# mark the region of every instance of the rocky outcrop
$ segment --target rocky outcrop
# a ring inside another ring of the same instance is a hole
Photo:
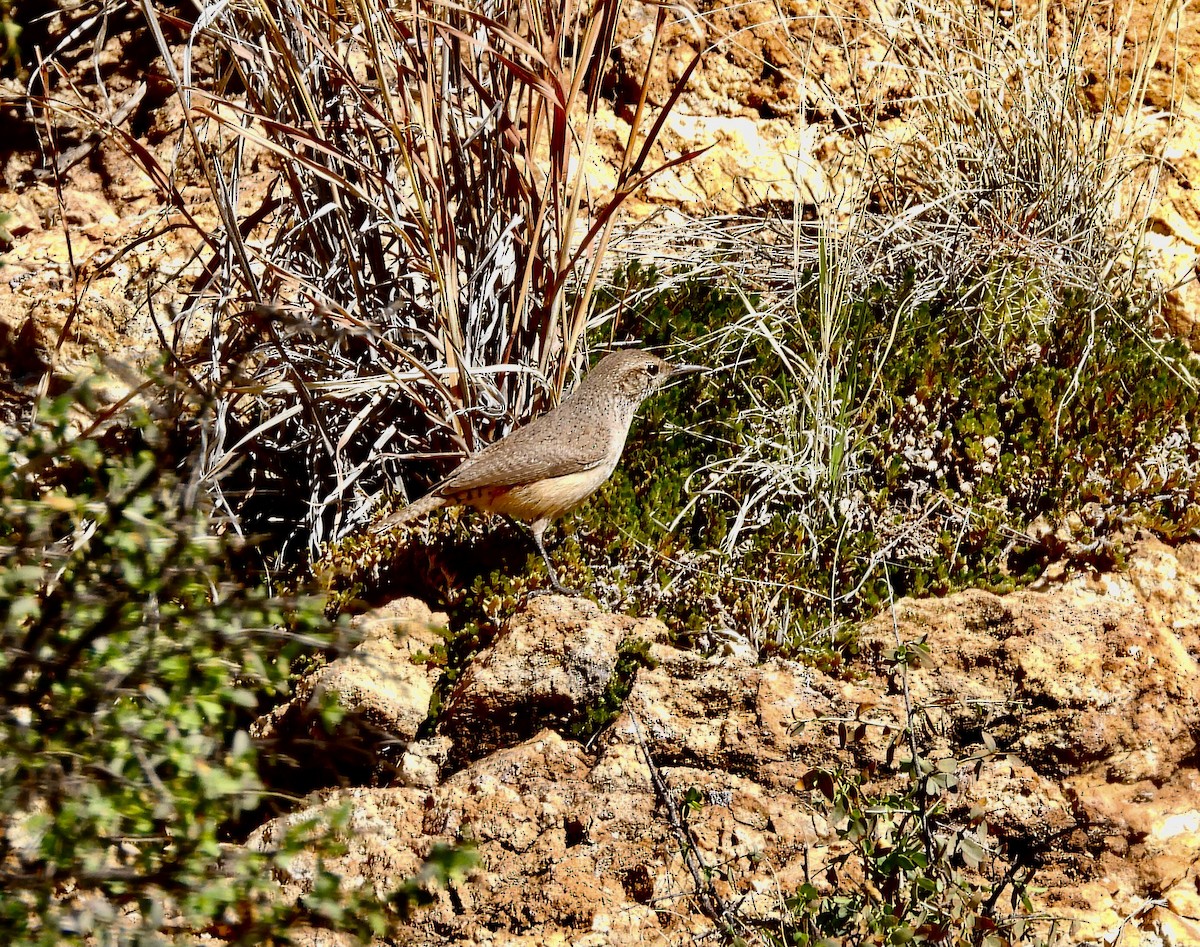
[[[928,737],[951,749],[970,744],[973,735],[985,729],[1011,752],[1012,762],[990,767],[963,785],[961,805],[986,804],[996,832],[1011,845],[1047,845],[1057,852],[1041,876],[1049,908],[1080,919],[1079,939],[1119,944],[1200,944],[1200,617],[1200,546],[1173,548],[1145,539],[1122,574],[1046,578],[1034,588],[1002,598],[973,590],[942,600],[900,603],[894,615],[882,616],[864,630],[864,645],[877,657],[899,640],[925,636],[933,652],[927,665],[908,673],[909,694],[927,723]]]
[[[1200,666],[1200,545],[1172,549],[1149,539],[1140,543],[1120,575],[1063,575],[1007,597],[973,590],[939,600],[903,601],[861,630],[862,655],[848,682],[778,657],[759,664],[735,655],[708,656],[676,649],[658,622],[603,615],[593,604],[554,597],[536,600],[512,619],[463,677],[436,729],[453,748],[443,772],[427,785],[386,784],[323,791],[289,819],[303,819],[348,799],[355,812],[345,854],[333,869],[384,891],[413,873],[436,842],[475,845],[480,866],[413,921],[414,937],[425,943],[674,944],[714,930],[713,905],[749,929],[788,916],[784,900],[803,884],[829,885],[826,869],[847,846],[815,773],[866,773],[868,789],[883,793],[902,784],[910,731],[943,780],[949,821],[981,813],[992,845],[1035,868],[1039,907],[1058,918],[1056,942],[1132,945],[1200,944]],[[551,729],[526,732],[556,719],[561,725],[605,687],[621,643],[632,636],[651,643],[619,718],[586,745]],[[298,859],[286,886],[300,895],[313,867]],[[281,822],[260,828],[251,843],[268,847]]]
[[[581,721],[588,707],[599,703],[615,673],[620,645],[628,638],[646,634],[655,639],[666,635],[666,628],[659,623],[605,613],[592,602],[545,595],[531,599],[524,611],[515,616],[493,645],[473,661],[449,696],[441,716],[441,732],[460,735],[454,743],[460,759],[473,758],[525,739],[550,725],[564,731]]]
[[[416,785],[433,783],[446,751],[444,740],[417,741],[418,730],[427,719],[437,675],[427,661],[449,619],[443,614],[434,614],[420,601],[402,598],[359,618],[351,627],[353,645],[345,654],[303,678],[292,698],[257,721],[250,734],[267,750],[283,745],[296,770],[287,784],[298,789],[347,779],[357,781],[398,778]]]

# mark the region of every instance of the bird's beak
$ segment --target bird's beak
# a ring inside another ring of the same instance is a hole
[[[708,366],[692,364],[672,364],[671,371],[672,376],[696,373],[710,371]]]

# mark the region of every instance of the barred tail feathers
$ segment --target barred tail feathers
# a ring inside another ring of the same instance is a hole
[[[403,525],[446,505],[448,501],[445,497],[430,494],[389,515],[371,527],[370,532],[374,534],[379,534],[397,526]]]

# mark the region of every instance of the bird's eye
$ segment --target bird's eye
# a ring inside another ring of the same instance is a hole
[[[652,377],[657,376],[661,370],[661,366],[656,363],[649,363],[646,367],[647,374]]]

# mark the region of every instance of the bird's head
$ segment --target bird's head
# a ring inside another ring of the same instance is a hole
[[[704,366],[671,363],[651,353],[639,350],[625,350],[612,353],[601,359],[588,375],[585,383],[613,385],[620,394],[622,400],[634,405],[638,404],[661,387],[672,377],[706,370]]]

